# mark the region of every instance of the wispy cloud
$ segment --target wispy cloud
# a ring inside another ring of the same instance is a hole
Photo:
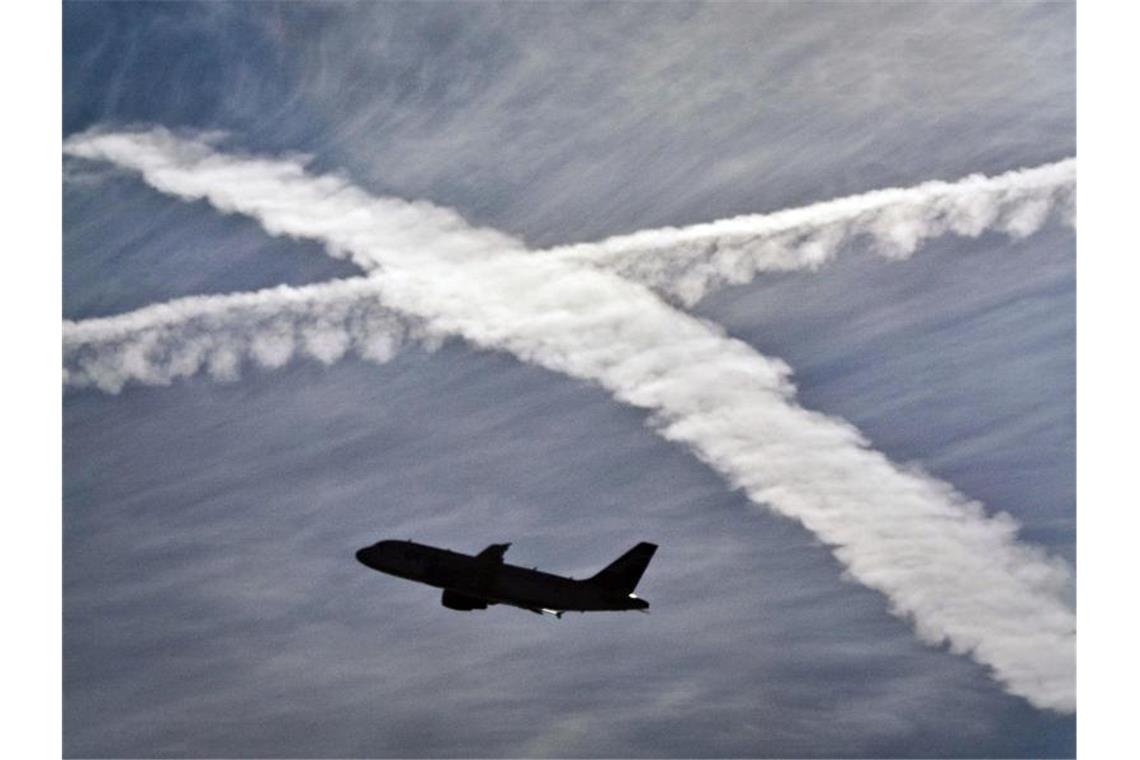
[[[797,406],[788,366],[724,335],[720,328],[672,308],[645,287],[608,272],[567,261],[566,256],[529,253],[507,236],[466,226],[457,215],[431,206],[374,198],[338,178],[308,176],[299,159],[267,160],[223,155],[203,143],[156,130],[148,133],[78,135],[65,148],[72,155],[105,159],[138,171],[156,188],[185,198],[204,198],[222,211],[251,215],[273,233],[315,239],[367,269],[380,269],[347,299],[371,298],[433,335],[458,334],[478,347],[509,352],[523,360],[604,386],[618,401],[652,411],[652,425],[665,438],[682,443],[754,502],[802,523],[828,545],[852,578],[887,595],[894,613],[910,620],[924,642],[942,643],[991,667],[997,680],[1037,706],[1070,713],[1074,708],[1074,614],[1068,602],[1072,579],[1066,563],[1018,542],[1016,522],[1002,513],[993,514],[924,473],[895,466],[847,423]],[[895,241],[903,252],[939,228],[965,232],[997,223],[1012,232],[1030,229],[1053,208],[1031,198],[993,216],[968,204],[934,222],[916,211],[893,217],[888,203],[870,215],[876,240]],[[298,300],[294,314],[329,327],[337,335],[357,317],[352,308],[338,315],[331,307],[347,297],[333,288]],[[240,338],[247,351],[270,366],[286,357],[286,340],[268,345],[257,328]],[[341,339],[316,340],[313,355],[331,360],[347,351]],[[76,347],[87,326],[79,322],[69,328]],[[168,322],[201,331],[196,317]],[[193,351],[177,368],[203,363]],[[213,374],[228,375],[226,351]]]

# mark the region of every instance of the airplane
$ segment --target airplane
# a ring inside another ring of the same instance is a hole
[[[511,543],[493,544],[474,556],[409,541],[383,540],[355,552],[356,559],[370,569],[444,589],[440,603],[446,608],[463,611],[482,610],[497,604],[510,605],[539,614],[550,614],[560,619],[565,611],[613,611],[634,610],[648,612],[649,603],[633,594],[635,588],[657,548],[656,544],[641,542],[592,577],[584,580],[577,580],[505,563],[503,557]]]

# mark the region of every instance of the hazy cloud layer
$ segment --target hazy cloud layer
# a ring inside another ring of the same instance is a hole
[[[592,240],[648,227],[681,226],[724,217],[797,206],[865,191],[1046,163],[1075,153],[1074,11],[1066,3],[697,3],[537,6],[502,3],[430,4],[397,2],[346,7],[296,3],[264,4],[260,13],[224,4],[198,4],[145,10],[83,5],[65,15],[65,41],[77,49],[69,59],[65,135],[102,123],[151,123],[239,132],[245,145],[272,153],[298,150],[319,155],[323,169],[344,169],[374,194],[425,197],[540,246]]]
[[[213,382],[208,370],[158,389],[130,380],[117,396],[80,388],[64,393],[64,753],[70,756],[1072,757],[1076,719],[1011,696],[975,660],[922,644],[885,596],[853,581],[819,537],[725,486],[723,477],[644,425],[649,411],[615,403],[606,390],[455,339],[428,353],[410,345],[382,364],[361,360],[354,348],[328,367],[305,351],[300,333],[317,311],[306,308],[278,314],[300,360],[261,372],[246,329],[215,314],[203,323],[241,350],[244,382]],[[63,135],[160,123],[178,134],[218,133],[223,150],[247,156],[305,157],[308,173],[345,177],[372,196],[428,200],[539,249],[804,206],[874,190],[1045,165],[1075,154],[1075,8],[1070,2],[538,4],[500,3],[85,3],[63,4]],[[710,292],[695,310],[759,352],[789,361],[802,405],[850,421],[890,460],[932,473],[966,496],[1016,516],[1020,540],[1075,561],[1074,231],[1052,221],[1025,239],[993,233],[930,239],[904,264],[872,254],[865,238],[820,269],[763,273],[750,283]],[[359,267],[312,241],[267,236],[257,221],[154,192],[135,172],[68,156],[64,192],[64,318],[115,316],[172,299],[306,285],[359,275]],[[555,621],[508,609],[464,616],[442,609],[433,590],[371,573],[353,563],[353,550],[382,537],[409,537],[467,552],[510,540],[514,562],[575,575],[594,571],[639,539],[662,545],[639,591],[654,604],[652,616],[578,615]],[[143,356],[141,377],[162,378],[181,330],[172,319]],[[439,334],[422,322],[401,327],[412,340]],[[355,315],[386,313],[368,299],[346,309]],[[121,342],[72,358],[116,355],[126,344]],[[187,307],[187,338],[203,336]]]
[[[376,248],[369,220],[385,222],[388,205],[342,183],[304,175],[294,163],[232,158],[160,131],[140,136],[152,154],[145,164],[156,187],[254,216],[272,232],[322,240],[339,254],[385,271],[374,280],[383,303],[428,322],[432,329],[460,334],[477,346],[505,350],[543,367],[600,383],[621,401],[654,412],[654,425],[664,437],[682,442],[756,502],[798,520],[827,543],[855,579],[888,595],[895,613],[912,619],[920,637],[930,643],[948,641],[952,649],[993,667],[998,680],[1039,706],[1064,711],[1074,710],[1074,622],[1067,565],[1016,542],[1017,525],[1006,515],[991,516],[946,485],[919,473],[903,471],[869,448],[858,432],[846,424],[796,406],[787,366],[777,360],[767,359],[708,325],[671,309],[642,288],[601,272],[565,265],[556,258],[489,246],[486,232],[445,225],[440,253],[421,236],[412,250],[401,250],[382,237]],[[73,137],[67,148],[74,155],[112,159],[131,154],[132,135]]]

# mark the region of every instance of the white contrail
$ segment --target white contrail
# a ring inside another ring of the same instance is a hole
[[[128,381],[160,386],[205,371],[218,380],[236,379],[244,361],[265,368],[276,368],[301,355],[329,364],[350,353],[378,363],[386,361],[408,340],[439,341],[421,325],[384,308],[377,299],[375,282],[364,277],[296,288],[283,286],[250,293],[182,298],[112,317],[63,322],[64,383],[74,387],[94,386],[108,393],[118,393]]]
[[[894,613],[911,621],[924,642],[943,643],[991,667],[995,679],[1040,708],[1074,711],[1075,619],[1069,601],[1072,574],[1064,562],[1017,541],[1017,524],[1005,514],[987,515],[983,507],[922,473],[901,469],[874,450],[850,424],[797,406],[788,366],[724,335],[720,328],[671,308],[647,288],[597,269],[572,265],[560,256],[539,256],[508,245],[486,251],[487,232],[453,229],[456,239],[443,250],[389,245],[372,251],[377,236],[362,222],[373,214],[377,200],[341,184],[332,202],[339,215],[329,220],[311,212],[325,180],[305,176],[301,167],[275,180],[283,162],[252,161],[207,152],[154,183],[177,184],[181,197],[200,198],[260,220],[276,233],[316,239],[357,260],[379,264],[384,271],[367,281],[379,303],[407,318],[417,319],[429,335],[459,334],[478,347],[507,351],[541,366],[600,384],[622,402],[653,411],[652,424],[665,438],[682,442],[754,501],[802,523],[832,549],[852,578],[887,595]],[[115,151],[91,148],[87,140],[109,140],[107,135],[69,140],[69,152],[114,159]],[[153,149],[173,162],[183,148],[175,137]],[[316,298],[308,308],[327,316],[329,303]]]
[[[972,238],[990,230],[1016,237],[1028,236],[1054,216],[1072,225],[1075,217],[1075,159],[1066,160],[989,177],[977,173],[956,182],[930,181],[914,187],[885,189],[767,214],[748,215],[680,228],[661,228],[539,252],[544,255],[616,272],[691,306],[716,287],[747,282],[761,272],[820,268],[851,244],[864,243],[884,257],[899,259],[910,257],[925,240],[951,233]],[[245,198],[244,213],[257,214],[270,233],[321,238],[333,256],[348,258],[366,270],[403,261],[407,252],[431,247],[435,253],[464,259],[524,248],[520,241],[494,230],[471,228],[456,212],[427,203],[374,198],[336,176],[313,177],[305,173],[306,158],[276,159],[249,158],[237,163],[216,154],[207,138],[179,138],[162,127],[143,132],[83,134],[68,140],[64,151],[73,156],[105,160],[139,172],[156,189],[186,199],[206,198],[223,212],[240,210],[228,188],[230,183],[251,189],[261,186],[274,188],[268,196]]]
[[[748,215],[689,227],[646,230],[601,241],[551,249],[547,254],[616,272],[691,306],[716,287],[747,282],[761,272],[815,269],[832,260],[841,250],[863,242],[881,255],[894,259],[909,257],[926,240],[950,233],[973,238],[989,230],[1021,238],[1035,231],[1053,215],[1072,225],[1075,211],[1075,160],[1068,159],[1038,167],[1013,171],[993,177],[973,175],[954,183],[932,181],[911,188],[881,190],[768,214]]]
[[[270,234],[312,238],[323,242],[332,256],[348,259],[368,272],[384,264],[399,265],[410,252],[430,247],[434,256],[461,261],[474,255],[487,256],[499,251],[523,250],[523,245],[514,238],[494,230],[473,228],[456,212],[426,202],[372,197],[343,178],[329,175],[315,177],[306,173],[307,156],[294,156],[284,160],[246,157],[241,160],[217,153],[211,145],[211,135],[183,139],[162,127],[146,131],[118,133],[91,132],[69,138],[63,146],[66,154],[82,158],[102,160],[139,172],[146,182],[162,192],[185,199],[207,199],[217,210],[255,215]]]

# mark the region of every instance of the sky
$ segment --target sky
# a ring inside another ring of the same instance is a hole
[[[64,388],[64,752],[69,756],[438,756],[1063,757],[1075,754],[1074,714],[1027,699],[953,641],[934,645],[897,606],[911,588],[876,586],[828,530],[809,529],[790,503],[818,487],[810,477],[784,496],[744,477],[711,437],[605,369],[546,352],[530,310],[507,331],[459,310],[379,363],[351,355],[327,365],[311,358],[112,389]],[[267,234],[265,215],[219,205],[218,192],[241,194],[240,174],[196,195],[76,148],[89,134],[176,134],[181,146],[210,138],[221,156],[306,162],[307,176],[333,175],[371,197],[419,202],[396,209],[473,246],[407,276],[415,287],[381,294],[406,311],[440,282],[480,305],[524,265],[495,263],[501,247],[531,262],[545,249],[644,230],[778,211],[859,193],[1050,164],[1075,155],[1074,12],[1070,4],[145,4],[64,3],[64,245],[63,318],[78,323],[176,299],[359,278],[362,260],[328,256],[338,217],[319,219],[320,231]],[[765,272],[683,304],[602,271],[581,292],[611,294],[620,317],[685,330],[717,349],[744,345],[750,368],[786,363],[796,406],[853,424],[876,452],[1020,523],[1016,544],[1071,569],[1074,561],[1074,230],[1054,215],[1020,238],[996,229],[927,239],[903,259],[850,239],[820,268]],[[507,560],[581,578],[643,539],[662,546],[637,591],[652,603],[652,615],[571,615],[557,621],[502,607],[466,615],[441,608],[435,591],[368,572],[351,558],[356,548],[392,536],[468,551],[511,540]],[[804,444],[781,471],[754,464],[769,479],[817,455]],[[711,372],[703,379],[729,396],[737,378]],[[380,268],[395,280],[402,262],[388,253]],[[717,353],[678,357],[695,368]],[[431,209],[454,208],[465,224]]]

